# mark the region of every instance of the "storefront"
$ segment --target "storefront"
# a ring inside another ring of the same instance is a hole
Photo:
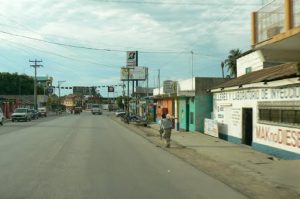
[[[300,158],[300,82],[299,77],[283,78],[279,78],[280,70],[284,70],[284,66],[278,68],[278,72],[273,74],[277,80],[265,82],[266,78],[262,77],[263,81],[257,82],[251,82],[250,76],[245,75],[240,78],[235,79],[233,83],[227,87],[223,87],[213,90],[213,111],[214,119],[218,121],[219,137],[232,142],[251,146],[255,149],[286,159],[291,159]],[[254,74],[255,79],[260,79],[260,74],[268,74],[268,80],[271,76],[264,68],[263,72],[259,71]],[[296,71],[288,76],[295,76]],[[248,79],[249,83],[245,83],[244,79]],[[237,82],[242,83],[239,86],[235,85]]]

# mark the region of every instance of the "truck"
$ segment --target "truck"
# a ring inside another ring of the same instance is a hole
[[[96,114],[101,115],[102,113],[102,109],[101,104],[93,104],[91,110],[91,112],[94,116]]]
[[[45,107],[39,107],[38,109],[38,113],[39,117],[47,117],[47,108]]]

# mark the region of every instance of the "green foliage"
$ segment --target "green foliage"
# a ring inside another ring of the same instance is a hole
[[[11,74],[9,73],[0,73],[0,85],[1,91],[0,89],[0,94],[6,95],[29,94],[33,94],[33,79],[25,75],[19,75],[16,73]]]
[[[121,96],[120,96],[116,98],[118,108],[124,109],[124,105],[122,101],[123,101],[123,97]]]
[[[2,72],[4,73],[0,73],[0,94],[3,95],[33,95],[34,93],[34,81],[33,77],[28,76],[24,74],[19,75],[18,73],[10,73]],[[37,93],[40,94],[44,94],[44,88],[40,87],[37,88]]]
[[[242,55],[242,51],[239,49],[232,49],[234,50],[230,50],[229,54],[226,60],[224,61],[225,65],[226,66],[228,71],[230,72],[230,76],[233,77],[237,77],[237,62],[236,64],[237,59],[241,57]]]

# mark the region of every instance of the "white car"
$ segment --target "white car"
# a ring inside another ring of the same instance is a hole
[[[117,117],[120,117],[126,114],[126,112],[124,110],[120,109],[116,111],[115,114]]]
[[[22,120],[26,122],[29,121],[31,121],[31,117],[30,112],[28,108],[17,108],[11,116],[12,122],[18,121]]]
[[[102,108],[100,104],[93,104],[92,107],[91,111],[93,115],[96,114],[101,115],[102,113]]]
[[[2,109],[0,107],[0,125],[2,126],[4,123],[4,118],[5,120]]]

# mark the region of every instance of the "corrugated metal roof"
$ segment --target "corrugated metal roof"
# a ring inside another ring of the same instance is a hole
[[[287,78],[296,77],[300,75],[298,72],[298,67],[297,63],[286,63],[288,64],[284,64],[272,67],[267,68],[257,71],[252,72],[239,77],[228,81],[213,88],[213,89],[230,87],[239,86],[247,84],[262,82],[266,82],[283,79]]]

